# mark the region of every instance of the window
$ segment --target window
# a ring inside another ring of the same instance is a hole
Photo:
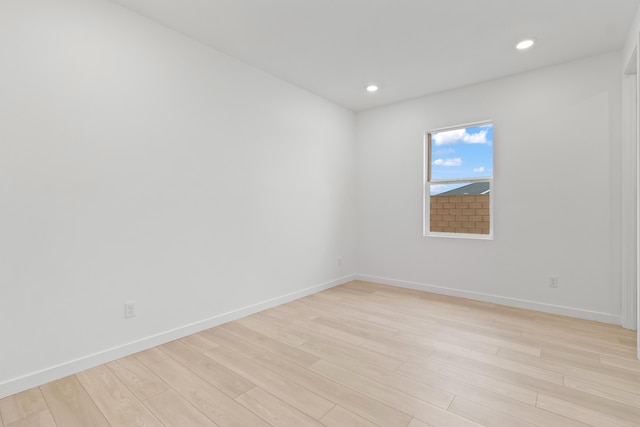
[[[424,235],[429,236],[464,237],[492,239],[493,232],[493,122],[482,122],[472,124],[435,130],[426,133],[425,144]]]

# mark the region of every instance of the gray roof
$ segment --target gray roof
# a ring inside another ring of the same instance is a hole
[[[488,194],[490,191],[490,182],[475,182],[470,184],[445,192],[439,194],[436,196],[444,196],[467,195],[475,195]]]

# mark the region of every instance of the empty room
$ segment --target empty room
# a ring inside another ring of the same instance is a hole
[[[0,427],[55,426],[323,426],[438,427],[461,426],[640,426],[640,347],[638,343],[639,175],[638,129],[640,0],[0,0]]]

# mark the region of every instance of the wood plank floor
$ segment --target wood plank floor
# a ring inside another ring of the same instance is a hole
[[[640,426],[640,362],[635,357],[636,334],[617,326],[355,281],[80,373],[0,400],[0,427],[49,426],[296,426],[390,426],[414,427],[437,426]]]

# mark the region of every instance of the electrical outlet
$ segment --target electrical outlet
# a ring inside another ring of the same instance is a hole
[[[131,318],[136,316],[137,314],[137,310],[136,303],[134,300],[133,302],[129,302],[125,303],[125,315],[124,313],[125,318]]]
[[[342,266],[342,258],[338,258],[337,260],[337,264],[338,266]]]
[[[558,288],[559,286],[559,277],[557,276],[550,276],[549,286],[553,288]]]

